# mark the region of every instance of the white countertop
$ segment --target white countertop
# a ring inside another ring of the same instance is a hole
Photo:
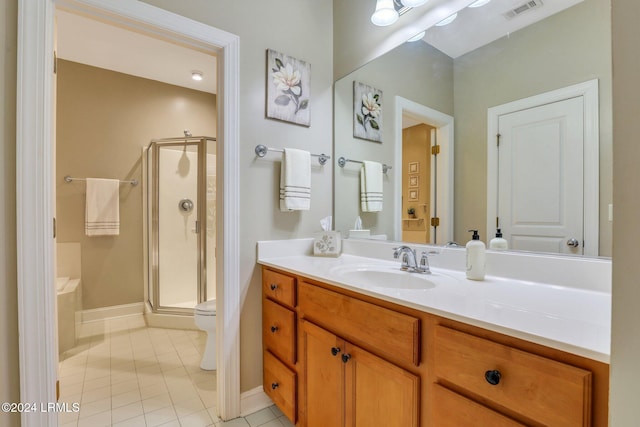
[[[603,362],[609,363],[610,345],[611,297],[610,292],[522,280],[488,275],[484,281],[474,281],[466,279],[464,272],[432,266],[433,275],[426,279],[435,282],[436,286],[423,289],[398,289],[391,286],[379,286],[371,281],[348,278],[339,270],[353,266],[375,265],[376,268],[398,270],[400,263],[383,259],[344,254],[337,258],[329,258],[287,253],[283,256],[275,256],[273,251],[258,251],[260,264],[303,276],[401,305],[487,329]]]

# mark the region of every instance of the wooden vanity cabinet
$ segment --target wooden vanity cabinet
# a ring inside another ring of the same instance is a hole
[[[302,320],[301,353],[303,371],[300,391],[303,398],[300,405],[304,414],[302,418],[308,427],[344,426],[349,427],[361,427],[378,425],[390,427],[417,427],[419,412],[419,377],[367,351],[340,338],[328,331],[308,321]]]
[[[532,426],[575,427],[605,427],[608,422],[608,396],[609,368],[607,364],[410,308],[344,289],[263,267],[263,310],[264,390],[297,427],[369,427],[374,425],[405,427],[503,427]]]

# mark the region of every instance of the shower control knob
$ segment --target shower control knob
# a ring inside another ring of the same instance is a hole
[[[194,205],[193,201],[187,198],[180,200],[178,204],[179,209],[183,212],[188,213],[192,211],[194,207]]]

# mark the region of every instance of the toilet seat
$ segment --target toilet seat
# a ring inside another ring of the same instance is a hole
[[[196,305],[194,309],[195,310],[195,314],[205,316],[216,316],[216,299],[203,302]]]

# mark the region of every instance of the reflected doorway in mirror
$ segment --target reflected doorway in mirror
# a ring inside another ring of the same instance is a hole
[[[356,138],[364,139],[376,142],[382,142],[383,107],[382,106],[382,91],[371,86],[355,81],[353,89],[354,97],[353,102],[354,106],[353,135]]]

